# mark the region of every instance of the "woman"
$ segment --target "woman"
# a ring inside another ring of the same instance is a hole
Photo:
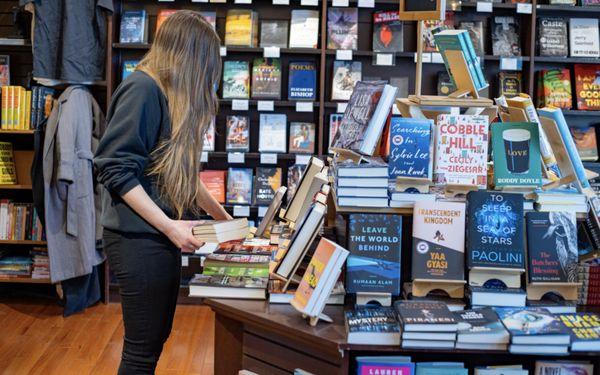
[[[218,100],[215,89],[220,79],[221,67],[218,36],[209,24],[195,11],[180,11],[167,18],[159,30],[150,50],[130,76],[116,90],[107,116],[108,127],[95,156],[99,182],[103,184],[102,208],[103,240],[110,267],[116,276],[120,287],[125,335],[119,374],[150,374],[154,371],[164,344],[170,333],[180,284],[181,258],[180,249],[190,253],[203,244],[193,237],[191,228],[199,222],[182,220],[203,210],[217,220],[231,218],[207,190],[199,179],[200,159],[204,134],[218,108]]]

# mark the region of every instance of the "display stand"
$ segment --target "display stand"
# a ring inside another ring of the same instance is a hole
[[[365,305],[371,304],[375,302],[382,306],[391,306],[392,302],[392,297],[391,293],[362,292],[356,292],[356,305],[364,306]]]
[[[429,189],[432,184],[432,180],[425,178],[417,178],[397,177],[395,190],[398,192],[405,192],[415,190],[419,192],[424,194],[429,193]]]
[[[515,269],[495,267],[474,267],[469,270],[469,285],[474,286],[484,286],[489,280],[499,280],[508,288],[521,288],[521,276],[525,271],[525,269]]]
[[[448,280],[426,279],[414,279],[412,282],[412,295],[416,297],[426,297],[431,292],[435,290],[441,290],[448,294],[449,298],[464,298],[464,287],[467,281],[463,280]]]
[[[323,321],[329,323],[333,323],[333,319],[327,315],[322,312],[326,305],[327,304],[323,302],[318,310],[318,314],[311,316],[302,313],[304,319],[308,318],[310,326],[315,327],[319,321]],[[341,269],[338,269],[334,275],[333,275],[335,280],[339,279],[341,273]],[[328,299],[332,291],[331,289],[326,292]],[[295,306],[293,300],[291,305]],[[324,298],[323,301],[327,301]]]
[[[479,187],[476,185],[467,185],[449,184],[444,187],[444,192],[446,198],[464,197],[470,192],[479,190]]]
[[[566,301],[578,301],[578,289],[581,285],[581,283],[572,283],[550,282],[535,282],[527,284],[527,299],[537,301],[541,300],[547,293],[554,293],[561,296]]]

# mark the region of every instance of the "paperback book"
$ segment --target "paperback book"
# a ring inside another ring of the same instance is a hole
[[[362,65],[360,61],[339,61],[335,60],[333,68],[332,93],[332,100],[347,101],[349,100],[357,83],[362,80]]]
[[[570,74],[570,69],[546,69],[538,72],[538,107],[542,107],[551,106],[564,109],[571,109],[573,101]]]
[[[223,82],[222,93],[223,99],[250,99],[250,78],[249,63],[246,61],[234,61],[228,60],[223,63]]]
[[[568,26],[568,22],[565,18],[559,17],[538,17],[538,33],[539,37],[538,41],[539,55],[544,56],[567,57],[569,54],[569,45],[567,28]]]
[[[575,88],[577,104],[577,110],[600,110],[600,65],[580,64],[574,64],[575,82]]]
[[[229,152],[249,152],[249,140],[250,136],[249,129],[249,118],[246,116],[227,116],[226,123],[227,132],[226,141],[226,150]]]
[[[289,150],[290,153],[308,154],[313,154],[315,151],[315,123],[299,122],[291,122],[290,125]]]
[[[520,27],[515,17],[509,16],[494,16],[492,19],[492,47],[494,56],[504,56],[508,57],[515,56],[521,56]]]
[[[252,169],[246,168],[229,168],[227,173],[228,177],[227,186],[227,204],[243,204],[247,205],[251,204],[252,198]]]
[[[218,170],[204,170],[200,172],[200,178],[211,195],[221,204],[225,203],[226,187],[226,171]]]
[[[514,308],[505,307],[501,308],[494,308],[505,327],[509,332],[511,336],[511,342],[514,344],[537,344],[554,345],[569,344],[570,340],[568,331],[564,325],[559,319],[544,308],[524,307]]]
[[[425,332],[456,332],[458,327],[458,323],[454,315],[443,302],[424,302],[402,301],[395,301],[394,305],[399,317],[404,332],[410,331]]]
[[[277,191],[281,185],[282,177],[282,169],[274,167],[257,167],[256,170],[253,199],[254,205],[267,206],[271,203],[274,198]]]
[[[505,345],[509,343],[510,337],[494,310],[490,308],[475,309],[454,312],[458,322],[457,347],[461,344],[498,344]]]
[[[272,47],[287,48],[288,44],[288,31],[289,25],[288,21],[284,20],[265,20],[261,22],[261,28],[260,47]]]
[[[268,58],[256,58],[253,63],[252,72],[252,83],[251,88],[252,94],[252,98],[257,99],[281,99],[281,64],[280,59]]]
[[[288,100],[316,100],[316,66],[314,62],[290,62],[289,65],[288,90]]]
[[[258,33],[258,14],[252,10],[246,9],[229,9],[226,16],[225,33],[224,42],[226,46],[233,46],[254,47],[257,45]]]
[[[264,152],[285,153],[287,150],[287,116],[284,114],[270,114],[260,113],[260,127],[259,131],[260,135],[259,142],[259,152]]]
[[[432,175],[433,131],[434,125],[433,120],[428,120],[414,119],[399,117],[392,117],[390,124],[390,147],[388,163],[388,174],[390,179],[403,178],[416,178],[431,179]]]
[[[595,18],[571,18],[569,31],[570,37],[570,57],[600,57],[600,51],[599,20]]]
[[[500,90],[499,95],[504,96],[509,98],[517,96],[522,92],[522,76],[521,72],[514,72],[501,71],[499,74]]]
[[[319,30],[319,22],[320,18],[319,11],[314,10],[294,9],[291,13],[290,39],[289,44],[290,48],[317,48],[318,44]]]
[[[373,14],[373,51],[378,52],[403,52],[403,24],[400,20],[398,11],[378,11]]]
[[[358,47],[358,8],[339,8],[329,8],[327,16],[327,48],[334,50],[356,50]]]
[[[132,10],[123,12],[121,19],[120,30],[120,43],[146,43],[147,41],[148,24],[147,19],[147,15],[145,10]]]

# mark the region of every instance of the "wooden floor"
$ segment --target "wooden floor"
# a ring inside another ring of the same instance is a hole
[[[65,318],[62,317],[60,307],[50,302],[0,301],[0,374],[61,374],[115,374],[119,364],[122,346],[123,328],[121,319],[120,304],[99,305],[89,309],[84,313]],[[213,374],[214,315],[208,307],[189,305],[181,305],[177,307],[173,330],[163,352],[157,368],[157,374]]]

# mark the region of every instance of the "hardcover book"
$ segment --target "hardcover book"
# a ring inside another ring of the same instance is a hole
[[[538,40],[539,56],[546,56],[567,57],[569,54],[569,45],[567,28],[568,22],[565,18],[559,17],[538,17],[538,32],[539,38]]]
[[[366,344],[386,344],[387,342],[381,342],[381,337],[387,337],[392,336],[396,341],[390,340],[389,344],[394,345],[400,341],[400,326],[395,311],[393,307],[359,307],[344,312],[346,330],[348,341],[354,343],[364,342]]]
[[[227,173],[228,177],[227,190],[227,204],[244,204],[248,205],[251,204],[252,196],[252,169],[246,168],[229,168]]]
[[[577,102],[577,109],[582,110],[600,110],[600,65],[580,64],[574,64],[575,83],[576,87],[575,87]]]
[[[541,87],[539,87],[538,107],[551,106],[564,109],[572,109],[572,94],[570,74],[570,69],[549,69],[547,70],[542,70],[538,72]]]
[[[204,170],[200,172],[200,179],[204,184],[210,194],[221,204],[225,203],[225,199],[226,191],[225,192],[226,171],[220,170]]]
[[[203,138],[203,144],[202,151],[204,152],[215,151],[215,122],[216,120],[214,116],[213,117],[207,128]]]
[[[157,19],[155,33],[159,30],[163,22],[171,15],[177,12],[179,10],[175,9],[161,9],[157,15]]]
[[[412,253],[412,279],[464,280],[465,221],[465,204],[456,202],[416,202],[414,208],[413,230],[412,237],[413,248]]]
[[[578,262],[578,250],[576,218],[574,213],[566,212],[528,212],[526,216],[528,252],[528,276],[529,282],[566,282],[570,283],[577,282]]]
[[[558,317],[567,328],[571,336],[571,351],[600,351],[600,317],[598,314],[590,313],[567,313],[565,314],[557,314]]]
[[[456,115],[444,115],[438,115],[438,122],[436,128],[436,149],[433,175],[434,183],[440,185],[456,184],[461,185],[475,185],[484,190],[487,186],[488,137],[488,116]]]
[[[328,147],[329,153],[333,153],[334,152],[330,149],[332,148],[332,143],[337,132],[342,122],[343,116],[343,114],[330,114],[329,126],[329,130]]]
[[[250,95],[250,78],[249,63],[246,61],[225,61],[223,68],[223,85],[222,89],[223,99],[249,99]]]
[[[525,257],[523,223],[523,196],[519,194],[499,193],[480,190],[469,192],[467,196],[468,217],[467,240],[467,264],[469,268],[478,267],[518,269],[525,269]]]
[[[258,14],[252,10],[242,9],[231,9],[227,11],[225,29],[225,37],[224,41],[226,46],[235,46],[254,47],[257,45],[258,33]]]
[[[227,116],[226,123],[227,132],[226,141],[226,151],[231,152],[249,152],[249,139],[250,135],[249,130],[249,118],[246,116]]]
[[[327,48],[335,50],[356,50],[358,46],[358,8],[329,8],[327,18]]]
[[[511,335],[513,344],[516,338],[525,336],[562,335],[568,336],[568,332],[565,327],[559,319],[544,308],[522,307],[515,308],[508,307],[494,309]]]
[[[139,62],[139,60],[125,60],[127,61],[123,61],[122,72],[121,77],[122,75],[122,81],[123,81],[131,75],[135,70]]]
[[[434,124],[433,120],[426,120],[397,117],[392,117],[390,125],[390,149],[388,163],[388,174],[390,179],[396,179],[397,177],[410,178],[419,178],[432,179],[433,130]]]
[[[500,92],[499,92],[500,96],[504,96],[509,98],[517,96],[522,92],[522,76],[521,72],[514,72],[500,71],[499,76],[500,86],[499,84]]]
[[[347,101],[349,100],[353,92],[355,86],[357,82],[362,80],[362,64],[358,61],[338,61],[334,61],[332,87],[332,100]]]
[[[315,152],[315,123],[299,122],[291,122],[290,124],[289,153],[312,154]]]
[[[600,51],[599,20],[594,18],[570,18],[570,28],[569,32],[570,36],[570,57],[600,57]]]
[[[454,312],[458,322],[458,329],[457,342],[468,343],[482,343],[486,344],[490,343],[503,344],[507,344],[510,338],[508,333],[502,323],[492,308],[481,308]]]
[[[349,218],[349,248],[350,254],[347,260],[346,277],[346,287],[348,293],[389,293],[393,295],[400,295],[400,275],[402,231],[402,217],[395,215],[361,214],[351,214]]]
[[[256,170],[253,199],[253,204],[256,205],[268,206],[274,198],[277,191],[281,185],[282,177],[282,169],[273,167],[257,167]]]
[[[406,328],[407,325],[456,325],[457,321],[454,315],[443,302],[426,302],[404,301],[398,301],[394,303],[394,305],[400,319],[402,326]]]
[[[598,149],[596,133],[594,126],[589,126],[585,127],[571,127],[569,128],[579,155],[582,161],[596,161],[598,158]]]
[[[252,94],[252,98],[257,99],[281,99],[281,64],[280,59],[268,58],[257,58],[253,60],[252,77],[252,83],[251,88]]]
[[[0,55],[0,87],[7,86],[11,85],[10,84],[10,55]]]
[[[540,186],[542,182],[541,175],[541,158],[540,153],[538,125],[534,123],[496,123],[492,125],[492,152],[494,164],[494,184],[497,188],[508,186]]]
[[[120,27],[120,43],[147,43],[147,15],[145,10],[131,10],[129,11],[124,11],[122,15]]]
[[[290,39],[289,44],[290,48],[317,48],[318,44],[319,30],[319,22],[320,18],[319,11],[314,10],[294,9],[291,13]]]
[[[298,164],[294,164],[288,168],[287,183],[287,195],[288,203],[295,194],[303,173],[306,167],[305,165]]]
[[[492,33],[492,38],[493,56],[505,56],[509,57],[514,56],[521,56],[520,27],[515,17],[509,16],[493,16]]]
[[[288,31],[289,25],[288,21],[284,20],[265,20],[261,22],[261,28],[260,47],[272,47],[287,48],[288,44]]]
[[[287,150],[287,116],[284,114],[270,114],[260,113],[260,127],[259,132],[260,136],[259,141],[259,152],[266,152],[285,153]]]
[[[403,52],[403,23],[399,20],[399,11],[378,11],[373,14],[373,51],[378,52]]]
[[[316,100],[316,66],[314,62],[290,62],[289,65],[288,90],[288,100]]]
[[[485,55],[485,47],[484,40],[485,42],[484,33],[483,21],[464,21],[459,23],[459,28],[463,30],[467,30],[470,38],[472,42],[475,52],[479,56]]]

